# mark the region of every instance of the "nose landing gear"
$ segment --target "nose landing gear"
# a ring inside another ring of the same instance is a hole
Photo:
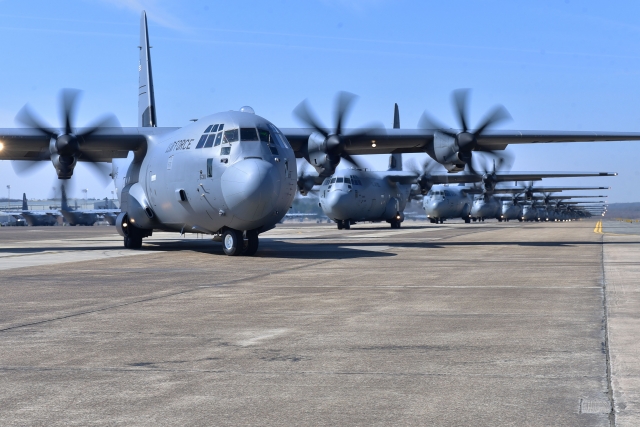
[[[254,230],[249,230],[244,233],[242,231],[233,229],[226,229],[222,235],[222,245],[224,253],[229,256],[240,256],[238,255],[252,256],[256,254],[259,246],[259,240],[258,233]],[[245,239],[245,235],[246,233],[246,241]]]

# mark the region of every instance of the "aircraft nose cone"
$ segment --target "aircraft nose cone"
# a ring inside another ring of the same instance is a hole
[[[330,191],[325,198],[324,206],[326,210],[326,214],[331,218],[341,220],[350,219],[351,193],[340,191]]]
[[[242,220],[249,221],[257,221],[270,214],[279,195],[279,178],[276,168],[271,164],[261,159],[245,159],[229,167],[223,174],[221,178],[222,194],[231,214]]]

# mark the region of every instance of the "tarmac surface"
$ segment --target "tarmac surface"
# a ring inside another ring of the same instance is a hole
[[[227,257],[211,239],[156,233],[137,251],[125,250],[113,227],[10,227],[0,231],[0,426],[127,426],[350,425],[589,426],[640,426],[640,292],[640,224],[588,221],[565,223],[404,224],[402,229],[392,230],[386,225],[355,225],[343,232],[328,224],[284,224],[262,236],[257,257]]]

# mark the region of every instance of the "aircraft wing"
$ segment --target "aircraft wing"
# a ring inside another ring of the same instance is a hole
[[[429,182],[434,185],[439,184],[451,184],[469,183],[482,182],[482,177],[477,175],[461,174],[439,174],[437,175],[429,175],[427,178]],[[419,177],[415,172],[407,171],[390,171],[388,172],[384,172],[380,175],[392,182],[396,182],[402,184],[408,184],[417,183]]]
[[[80,146],[98,162],[109,162],[114,158],[126,158],[129,151],[135,151],[146,146],[147,137],[169,132],[179,128],[137,127],[133,128],[102,128],[97,132],[83,138]],[[0,160],[28,160],[32,161],[45,160],[50,160],[50,153],[49,149],[50,141],[49,137],[34,129],[26,128],[6,128],[0,130]],[[76,132],[81,133],[83,129],[79,128]],[[84,160],[80,157],[79,161]]]
[[[387,129],[381,128],[370,130],[365,134],[352,137],[348,135],[358,133],[358,129],[344,129],[345,150],[349,155],[368,154],[411,153],[421,153],[428,152],[433,148],[434,136],[438,129]],[[489,150],[504,150],[509,144],[542,143],[587,142],[598,141],[631,141],[640,140],[640,132],[603,132],[581,131],[537,131],[515,130],[500,130],[498,131],[486,131],[477,137],[478,145],[476,150],[480,151]],[[297,157],[303,157],[309,137],[315,130],[310,128],[282,128],[280,129],[292,145]],[[457,133],[461,130],[447,129],[447,132]]]
[[[537,173],[519,172],[515,173],[499,173],[493,176],[493,180],[498,182],[515,181],[538,181],[544,178],[555,178],[578,177],[588,177],[611,176],[617,176],[617,173],[599,172],[600,173],[584,172],[569,172],[563,173],[545,172]]]
[[[612,187],[541,187],[532,187],[531,189],[533,193],[557,192],[568,191],[598,190],[608,190]],[[512,194],[525,192],[527,189],[520,187],[515,187],[501,188],[499,187],[495,189],[494,193],[508,193]]]

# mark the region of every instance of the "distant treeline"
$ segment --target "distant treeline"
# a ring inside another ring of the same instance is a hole
[[[634,203],[613,203],[609,204],[605,217],[611,219],[619,218],[628,219],[640,219],[640,202],[636,202]]]

